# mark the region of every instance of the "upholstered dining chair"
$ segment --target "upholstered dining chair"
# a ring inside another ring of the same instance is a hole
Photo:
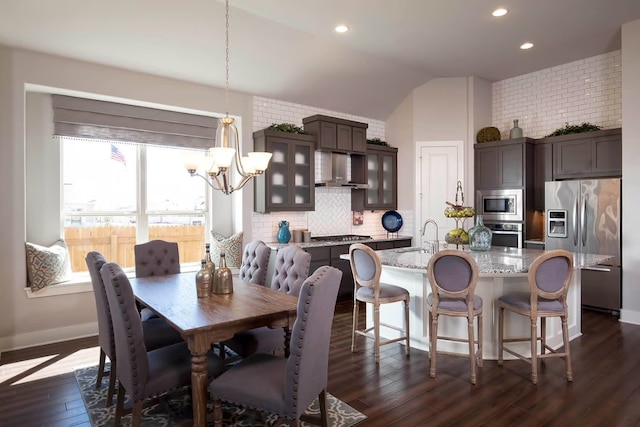
[[[98,373],[96,383],[96,389],[100,388],[104,375],[109,374],[108,396],[106,406],[111,406],[115,389],[117,364],[113,326],[104,283],[99,271],[106,262],[105,258],[98,252],[93,251],[88,253],[85,259],[90,275],[96,304],[98,323],[100,354]],[[148,350],[152,350],[183,341],[179,333],[162,319],[158,318],[142,321],[142,327],[145,346]],[[107,356],[111,363],[109,371],[105,371],[105,364]]]
[[[124,411],[124,398],[127,393],[131,399],[132,427],[140,426],[142,410],[146,400],[177,388],[191,384],[191,354],[185,342],[175,344],[150,351],[145,346],[142,322],[137,313],[134,295],[129,281],[122,269],[116,263],[105,263],[101,269],[101,276],[105,285],[113,325],[117,366],[116,374],[119,382],[115,419],[115,425],[119,427]],[[211,352],[207,359],[209,376],[214,377],[224,371],[224,362]]]
[[[430,375],[433,379],[436,375],[436,361],[438,353],[459,356],[459,353],[437,350],[438,340],[467,343],[471,374],[470,379],[472,384],[476,384],[476,365],[482,367],[482,346],[483,342],[482,327],[483,302],[481,297],[474,294],[478,279],[478,267],[474,259],[467,253],[457,250],[445,250],[437,253],[429,259],[427,271],[432,293],[427,297],[427,308],[429,312],[429,339]],[[445,335],[439,335],[438,328],[439,315],[459,317],[466,317],[468,334],[467,338],[454,337]],[[474,320],[477,316],[477,334],[474,333]]]
[[[145,243],[134,245],[135,271],[136,277],[142,277],[157,276],[180,273],[180,264],[178,243],[161,240],[153,240]],[[140,316],[144,320],[157,316],[147,308],[139,306]]]
[[[407,290],[399,286],[381,283],[380,278],[382,270],[381,262],[374,250],[366,245],[357,243],[351,245],[349,251],[349,257],[355,285],[354,295],[352,341],[351,351],[356,352],[356,336],[359,335],[374,339],[375,362],[380,363],[380,347],[394,342],[405,341],[405,352],[408,357],[410,353],[409,312],[410,295]],[[394,303],[400,302],[404,303],[405,321],[404,329],[380,322],[380,305]],[[373,305],[373,326],[365,329],[358,329],[358,322],[360,301]],[[401,336],[393,339],[381,340],[380,333],[380,326],[383,326],[401,332]]]
[[[299,426],[299,420],[313,400],[318,396],[321,415],[320,425],[327,426],[327,410],[326,395],[329,349],[334,310],[342,274],[337,268],[323,265],[304,281],[299,293],[297,316],[292,332],[291,343],[291,353],[288,358],[265,353],[256,353],[243,360],[212,381],[209,388],[210,394],[214,402],[214,425],[218,427],[222,425],[221,401],[225,401],[276,414],[280,417],[276,425],[285,420],[294,420],[290,425]]]
[[[567,297],[573,272],[573,255],[565,250],[552,250],[537,257],[531,265],[528,274],[528,280],[530,292],[515,292],[504,295],[498,298],[497,303],[499,310],[498,315],[499,339],[498,356],[498,364],[503,365],[503,356],[505,351],[531,364],[531,380],[533,384],[537,384],[538,378],[538,359],[543,360],[549,358],[561,358],[565,360],[567,381],[571,382],[573,378],[568,330],[568,310]],[[504,338],[504,314],[505,310],[530,318],[530,336],[523,338]],[[546,317],[557,317],[561,319],[564,350],[555,350],[546,344]],[[523,341],[530,342],[530,357],[525,356],[508,347],[504,344]],[[540,318],[540,335],[536,325]],[[541,344],[538,351],[538,340]]]
[[[266,283],[269,260],[271,253],[271,249],[263,241],[256,239],[247,244],[244,249],[239,274],[239,278],[243,280],[262,285],[264,286]]]
[[[309,274],[311,255],[299,247],[292,245],[279,250],[276,256],[274,270],[271,282],[271,288],[287,294],[298,296],[303,283]],[[224,343],[243,358],[257,352],[272,353],[285,348],[285,334],[282,328],[273,329],[265,326],[235,334],[233,338]]]

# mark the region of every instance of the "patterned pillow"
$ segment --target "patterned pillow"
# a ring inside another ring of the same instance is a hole
[[[46,247],[26,242],[27,274],[28,282],[33,292],[40,290],[47,286],[70,280],[71,270],[68,248],[64,240],[59,240],[49,247]]]
[[[212,231],[211,254],[212,259],[217,268],[219,265],[220,253],[224,251],[227,267],[238,267],[241,265],[243,244],[243,232],[235,234],[227,238],[219,233]]]

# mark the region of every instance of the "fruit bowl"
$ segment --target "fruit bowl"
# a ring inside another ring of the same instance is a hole
[[[449,244],[462,245],[467,245],[469,242],[469,235],[463,228],[457,228],[452,230],[445,235],[445,242]]]
[[[454,205],[447,202],[449,205],[444,212],[445,217],[452,218],[467,218],[475,216],[475,212],[473,208],[469,206]]]

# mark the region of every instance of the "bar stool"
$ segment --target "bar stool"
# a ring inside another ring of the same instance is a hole
[[[498,364],[503,366],[503,356],[505,351],[531,364],[532,368],[531,378],[532,384],[537,384],[538,374],[538,359],[557,357],[565,359],[567,380],[571,382],[573,378],[570,354],[570,346],[567,321],[568,317],[566,299],[573,272],[573,255],[565,250],[553,250],[540,255],[531,265],[528,275],[530,292],[516,292],[507,294],[498,298],[497,302],[499,309],[499,353]],[[520,338],[504,338],[504,309],[530,318],[531,330],[530,337]],[[546,317],[561,317],[564,351],[557,351],[546,344]],[[504,343],[517,342],[529,341],[531,345],[531,358],[524,356],[505,346]],[[537,321],[540,317],[540,336],[537,330]],[[538,354],[537,341],[540,341],[540,354]]]
[[[380,279],[382,268],[380,260],[374,250],[363,244],[352,244],[349,251],[350,263],[355,283],[352,340],[351,351],[356,352],[356,334],[375,339],[375,362],[380,363],[380,346],[405,340],[405,352],[408,357],[410,353],[409,320],[409,306],[410,296],[407,290],[398,286],[380,283]],[[402,301],[404,305],[405,323],[404,329],[395,326],[380,322],[380,305]],[[362,330],[357,330],[357,325],[359,309],[359,300],[373,305],[373,326]],[[401,337],[381,341],[380,336],[380,325],[403,333]],[[373,329],[374,335],[369,334]]]
[[[439,252],[431,257],[428,264],[427,271],[432,292],[427,299],[427,307],[429,311],[430,367],[430,377],[436,377],[436,357],[437,353],[460,356],[460,354],[447,351],[437,351],[438,340],[468,343],[469,350],[468,354],[471,371],[471,383],[476,385],[476,365],[482,367],[482,323],[483,303],[482,299],[474,294],[478,279],[478,267],[474,259],[467,253],[456,250],[445,250]],[[438,335],[438,319],[440,315],[459,317],[467,317],[468,335],[467,339],[442,335]],[[477,340],[474,334],[474,319],[477,315],[478,319],[477,324]]]

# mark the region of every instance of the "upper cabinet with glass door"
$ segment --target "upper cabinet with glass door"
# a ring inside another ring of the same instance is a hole
[[[278,211],[313,211],[315,206],[314,161],[315,137],[310,135],[296,134],[265,129],[253,133],[254,141],[254,149],[258,151],[265,151],[273,153],[272,159],[265,173],[255,180],[255,196],[254,210],[259,213]]]
[[[367,151],[364,164],[364,170],[368,187],[366,190],[352,190],[352,210],[371,209],[397,209],[397,148],[383,146],[372,144],[367,144]],[[352,158],[352,167],[357,175],[358,168]]]

